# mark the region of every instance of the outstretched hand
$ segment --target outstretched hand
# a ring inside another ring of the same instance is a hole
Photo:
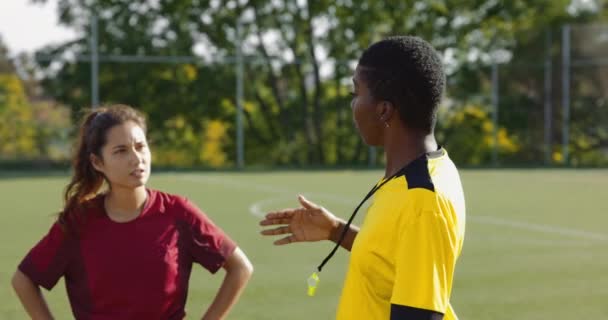
[[[282,245],[297,242],[310,242],[322,240],[330,240],[335,230],[339,228],[340,222],[333,214],[324,208],[308,200],[301,195],[297,197],[302,207],[298,208],[290,208],[268,213],[260,223],[261,226],[280,226],[278,227],[261,231],[261,235],[289,235],[274,242],[275,245]]]

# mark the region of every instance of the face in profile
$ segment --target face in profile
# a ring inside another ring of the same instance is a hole
[[[101,159],[95,156],[90,157],[95,169],[103,173],[113,189],[120,188],[132,189],[142,186],[146,184],[150,175],[151,161],[151,155],[144,130],[139,125],[132,121],[128,121],[110,128],[106,134],[106,143],[101,149]]]
[[[360,65],[358,66],[353,77],[353,82],[354,88],[352,95],[351,106],[354,124],[363,140],[367,145],[376,146],[382,145],[383,121],[379,118],[381,117],[378,110],[378,102],[373,97],[366,81],[362,74]]]

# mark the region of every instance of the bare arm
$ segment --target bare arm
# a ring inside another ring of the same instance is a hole
[[[17,270],[12,279],[12,285],[25,310],[33,320],[44,320],[53,319],[53,317],[39,287],[32,282],[31,279],[19,270]]]
[[[237,301],[239,297],[250,278],[253,272],[253,266],[240,248],[236,248],[234,252],[226,261],[224,268],[227,272],[218,292],[202,319],[205,320],[218,320],[225,319],[228,313]]]
[[[359,231],[359,227],[351,224],[343,239],[341,243],[341,247],[342,247],[348,251],[351,251],[354,241]],[[331,242],[337,243],[344,230],[346,226],[346,222],[342,220],[339,220],[339,224],[333,231],[331,235]]]
[[[274,212],[268,213],[260,223],[263,226],[280,226],[275,228],[263,230],[261,235],[288,235],[274,242],[277,246],[296,242],[311,242],[323,240],[330,240],[337,243],[346,225],[346,222],[338,218],[326,209],[306,199],[302,195],[297,198],[303,207],[292,209],[286,209]],[[349,228],[341,245],[345,249],[350,251],[354,241],[359,231],[358,227],[351,225]]]

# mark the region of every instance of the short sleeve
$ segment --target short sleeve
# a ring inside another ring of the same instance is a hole
[[[395,304],[445,313],[449,305],[449,300],[458,248],[457,244],[455,227],[450,225],[442,212],[429,206],[423,208],[410,208],[413,212],[408,213],[409,219],[401,226],[395,250],[396,261],[395,266],[395,280],[390,303]]]
[[[73,242],[66,235],[59,223],[55,223],[51,228],[46,236],[41,239],[29,252],[17,268],[31,279],[36,285],[41,286],[50,291],[65,273],[72,255],[73,247]]]
[[[197,207],[189,201],[185,199],[184,204],[187,214],[190,218],[191,240],[189,247],[193,261],[197,262],[212,273],[217,272],[223,266],[225,262],[232,254],[236,248],[236,243],[231,239],[218,227]]]

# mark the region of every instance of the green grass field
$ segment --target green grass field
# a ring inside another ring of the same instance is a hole
[[[467,232],[463,254],[460,258],[451,301],[461,319],[507,320],[518,319],[608,319],[608,170],[464,170],[462,175],[467,201]],[[333,319],[348,260],[348,252],[340,251],[321,274],[321,283],[316,297],[306,297],[305,279],[332,247],[330,243],[300,244],[281,247],[272,246],[272,239],[259,237],[258,218],[253,213],[296,205],[296,194],[301,193],[345,218],[382,173],[378,171],[307,171],[303,172],[229,173],[154,173],[149,187],[188,196],[237,241],[251,259],[256,269],[250,284],[229,319]],[[27,319],[10,287],[10,277],[27,250],[43,236],[53,221],[52,213],[61,207],[61,194],[68,176],[57,175],[34,177],[0,172],[0,319]],[[204,268],[196,267],[193,271],[187,309],[189,319],[199,319],[219,285],[222,272],[212,277]],[[72,319],[63,283],[59,283],[54,290],[45,294],[57,319]]]

